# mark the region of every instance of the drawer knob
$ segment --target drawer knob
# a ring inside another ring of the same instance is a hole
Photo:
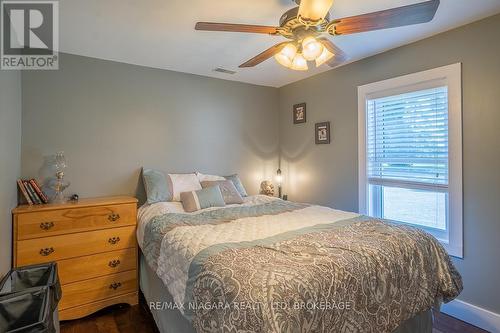
[[[120,241],[120,237],[111,237],[113,238],[109,238],[108,241],[110,244],[114,245],[118,243]]]
[[[52,247],[48,248],[44,248],[39,251],[39,254],[42,256],[48,256],[54,252],[54,248]]]
[[[108,266],[114,268],[116,267],[121,263],[120,260],[111,260],[108,264]]]
[[[40,222],[40,227],[42,230],[46,230],[46,231],[52,228],[53,226],[54,228],[54,222],[42,222],[41,224]]]
[[[116,213],[111,213],[113,214],[108,215],[108,219],[110,222],[114,222],[120,219],[120,215]]]
[[[111,284],[110,284],[109,288],[115,290],[120,287],[121,287],[121,283],[119,282],[115,282]]]

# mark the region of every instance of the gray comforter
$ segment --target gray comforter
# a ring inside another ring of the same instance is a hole
[[[339,211],[277,200],[248,206],[232,207],[192,214],[167,214],[154,218],[145,228],[143,250],[149,264],[166,284],[176,300],[179,308],[200,332],[391,332],[407,319],[438,304],[454,299],[462,291],[462,281],[444,249],[434,237],[418,229],[364,216],[357,216],[343,219]],[[224,232],[231,233],[231,237],[223,236]],[[176,263],[186,270],[174,267]]]

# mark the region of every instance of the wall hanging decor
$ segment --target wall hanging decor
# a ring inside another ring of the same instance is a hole
[[[305,123],[306,121],[306,103],[300,103],[302,104],[297,104],[293,106],[293,123],[296,124]]]
[[[328,122],[315,123],[315,143],[318,144],[329,144],[330,142],[330,122],[328,121]]]

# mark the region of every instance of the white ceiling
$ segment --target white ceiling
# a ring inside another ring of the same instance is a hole
[[[306,72],[295,72],[282,67],[271,58],[257,67],[239,70],[238,65],[285,38],[256,34],[217,32],[202,32],[193,30],[196,21],[206,21],[271,25],[277,25],[281,14],[295,5],[291,0],[81,0],[60,0],[60,50],[63,52],[140,65],[257,84],[278,87],[330,69],[326,66]],[[500,12],[500,0],[442,0],[433,22],[411,26],[330,38],[349,55],[352,61],[367,57],[483,18]],[[336,0],[331,11],[332,18],[338,18],[416,3],[424,0]],[[230,75],[212,72],[217,67],[238,71],[236,75]]]

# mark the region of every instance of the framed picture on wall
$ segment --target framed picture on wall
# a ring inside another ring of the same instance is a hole
[[[322,122],[320,123],[316,123],[315,126],[315,143],[318,144],[330,144],[330,122]]]
[[[306,121],[306,103],[300,103],[302,104],[297,104],[293,106],[293,122],[294,124],[305,123]]]

